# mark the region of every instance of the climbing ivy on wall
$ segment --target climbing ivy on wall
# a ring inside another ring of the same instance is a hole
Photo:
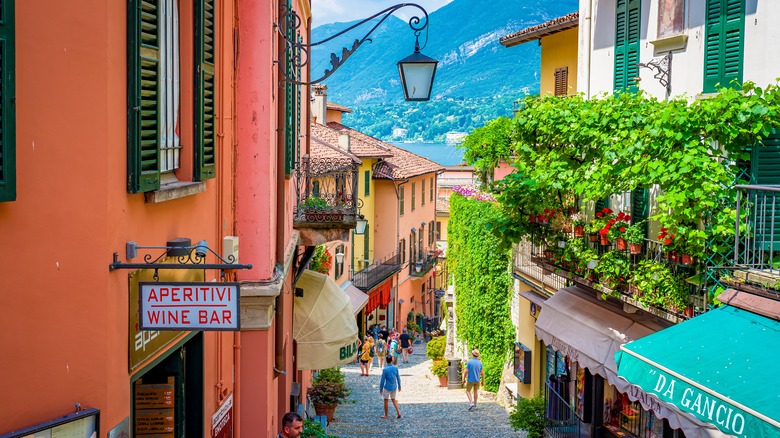
[[[454,280],[456,303],[456,322],[460,340],[467,342],[470,348],[479,348],[485,372],[486,390],[497,391],[500,383],[503,367],[510,355],[514,334],[510,311],[512,279],[509,271],[510,251],[498,249],[500,240],[491,230],[490,223],[497,213],[496,203],[474,189],[456,188],[450,199],[450,219],[448,227],[448,263]]]

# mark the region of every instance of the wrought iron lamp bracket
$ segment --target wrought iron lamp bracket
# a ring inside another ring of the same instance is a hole
[[[287,34],[289,28],[299,29],[301,25],[301,19],[293,9],[288,9],[285,3],[280,6],[280,20],[275,26],[280,35],[285,40],[284,58],[290,60],[289,65],[282,60],[278,62],[283,77],[286,82],[301,85],[309,85],[318,83],[323,81],[333,74],[365,41],[372,42],[370,36],[385,20],[399,9],[409,6],[418,8],[425,18],[414,16],[407,21],[416,38],[415,48],[420,51],[419,40],[420,33],[425,30],[425,42],[422,47],[423,48],[427,45],[428,29],[428,12],[421,6],[414,3],[401,3],[387,8],[331,36],[320,41],[309,43],[303,43],[296,37],[290,39]],[[340,58],[335,52],[330,54],[330,68],[326,68],[322,77],[309,81],[301,81],[297,78],[290,76],[290,72],[285,70],[291,65],[296,68],[308,65],[310,56],[309,49],[315,46],[321,45],[371,21],[379,16],[383,17],[361,38],[355,38],[351,48],[343,47]]]
[[[207,246],[203,245],[181,246],[144,246],[138,245],[133,242],[128,242],[126,250],[128,260],[134,258],[138,250],[162,250],[161,254],[155,256],[150,251],[143,255],[143,263],[120,262],[118,252],[113,252],[113,262],[109,264],[109,271],[120,269],[130,269],[134,270],[147,269],[154,269],[154,281],[159,281],[158,269],[217,269],[221,271],[220,277],[224,279],[226,270],[252,269],[252,264],[237,264],[232,254],[225,259]],[[216,257],[218,263],[205,263],[209,253]],[[175,263],[158,263],[166,257],[171,257],[175,258]],[[169,255],[168,251],[181,251],[181,255]]]
[[[665,87],[667,97],[671,96],[671,78],[672,56],[672,52],[668,52],[663,57],[655,58],[646,63],[639,63],[636,65],[640,68],[647,68],[654,72],[654,78],[658,80],[661,85]]]

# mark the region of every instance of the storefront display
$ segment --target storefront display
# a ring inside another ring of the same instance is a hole
[[[627,394],[619,392],[615,387],[604,381],[604,399],[603,424],[607,430],[617,437],[664,438],[664,423],[662,419],[656,417],[652,411],[645,411],[639,402],[631,402]]]

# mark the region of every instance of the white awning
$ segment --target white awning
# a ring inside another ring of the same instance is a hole
[[[354,314],[356,315],[365,307],[368,302],[369,298],[367,294],[353,285],[349,280],[341,285],[341,289],[346,293],[349,298]]]
[[[293,337],[297,343],[297,368],[303,370],[316,370],[340,366],[352,362],[357,352],[358,329],[350,300],[347,295],[329,276],[305,269],[295,286],[303,289],[303,296],[294,298],[294,309]]]

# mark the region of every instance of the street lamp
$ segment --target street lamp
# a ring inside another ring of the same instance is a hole
[[[360,235],[365,234],[368,222],[365,218],[361,213],[362,206],[364,205],[362,199],[358,198],[357,202],[358,212],[356,223],[356,227],[353,234]]]
[[[293,9],[288,9],[286,5],[281,6],[280,22],[276,26],[285,42],[284,51],[290,63],[278,61],[284,81],[301,85],[309,85],[318,83],[323,81],[333,74],[365,41],[372,42],[369,36],[391,15],[399,9],[408,6],[417,7],[424,15],[424,20],[416,16],[412,17],[409,21],[409,25],[413,31],[416,39],[414,53],[398,62],[399,74],[403,86],[405,99],[409,101],[425,101],[429,100],[436,68],[438,61],[423,55],[420,51],[419,37],[422,31],[426,31],[424,48],[427,43],[427,37],[429,20],[427,11],[419,5],[412,3],[401,3],[387,8],[329,37],[317,42],[305,43],[298,41],[297,37],[291,39],[288,30],[300,28],[301,19]],[[325,70],[320,78],[309,81],[300,81],[284,69],[292,67],[297,68],[305,66],[309,62],[310,48],[330,41],[384,14],[384,16],[360,39],[355,39],[351,48],[344,47],[341,52],[341,57],[331,52],[330,59],[330,68]]]
[[[344,252],[336,252],[335,256],[336,260],[337,263],[339,264],[343,263],[344,257]]]

